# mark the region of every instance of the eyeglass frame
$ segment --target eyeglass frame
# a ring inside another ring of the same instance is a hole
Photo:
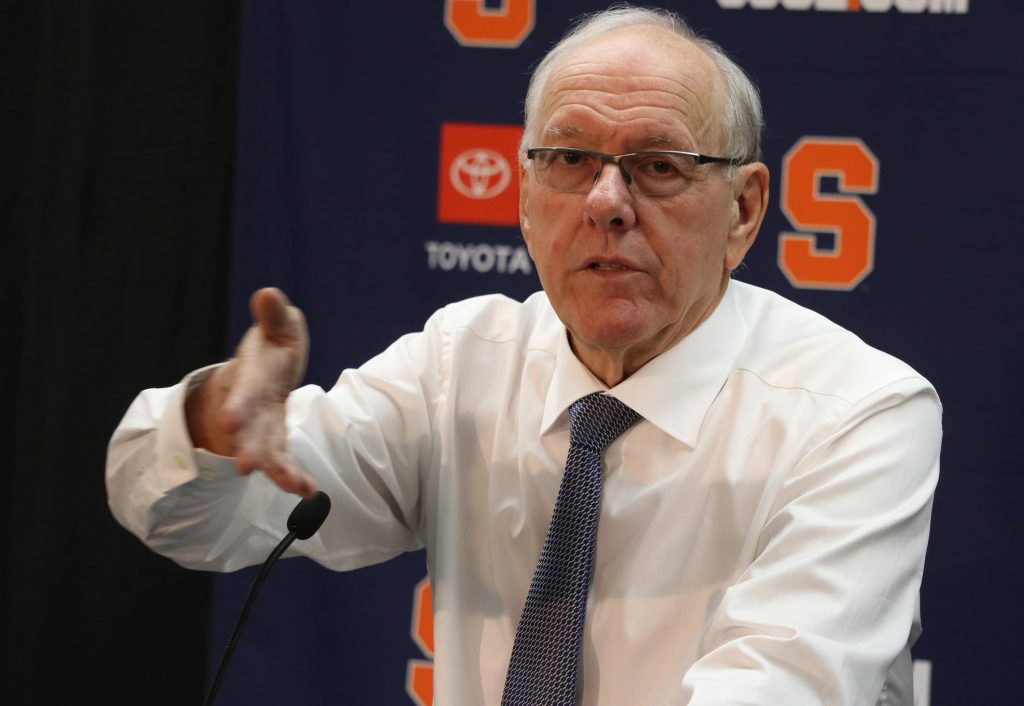
[[[584,149],[559,146],[555,147],[539,147],[527,148],[526,153],[527,159],[533,161],[537,153],[542,153],[562,151],[578,153],[598,159],[600,163],[598,170],[594,176],[595,183],[606,165],[611,164],[617,166],[622,177],[628,187],[632,185],[633,177],[622,164],[621,160],[629,157],[653,155],[680,155],[694,158],[696,166],[719,163],[731,166],[739,166],[749,162],[743,158],[735,158],[711,156],[689,151],[673,150],[645,150],[615,155]],[[540,185],[562,193],[588,193],[589,189],[582,191],[564,191],[543,183]],[[668,192],[664,194],[650,194],[653,195],[670,195],[674,192]]]

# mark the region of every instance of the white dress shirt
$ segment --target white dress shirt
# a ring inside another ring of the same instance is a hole
[[[916,372],[829,321],[768,291],[733,281],[715,312],[686,338],[609,391],[644,417],[608,448],[593,579],[582,650],[582,703],[591,706],[731,705],[798,706],[910,704],[908,644],[918,633],[918,596],[938,468],[942,408],[932,387]],[[564,327],[541,292],[522,303],[491,295],[451,305],[431,316],[423,332],[405,336],[357,370],[346,370],[329,393],[309,385],[288,398],[289,451],[332,499],[335,508],[317,535],[294,549],[333,569],[350,570],[425,546],[433,593],[436,705],[499,704],[518,620],[550,519],[568,446],[568,407],[576,398],[605,388],[571,353]],[[261,562],[275,543],[294,501],[261,476],[238,477],[228,460],[191,447],[182,402],[193,377],[170,389],[145,391],[136,399],[111,441],[107,472],[111,506],[120,522],[158,552],[190,567],[225,571]]]

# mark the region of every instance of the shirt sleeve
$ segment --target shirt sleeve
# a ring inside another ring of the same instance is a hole
[[[446,354],[451,346],[436,314],[423,332],[405,336],[357,370],[346,370],[328,393],[313,385],[293,391],[287,402],[288,452],[332,500],[332,511],[316,536],[293,544],[287,555],[305,555],[328,567],[342,571],[376,563],[421,547],[420,485],[434,456],[432,426],[437,403],[443,393],[448,367]],[[260,472],[244,478],[235,473],[232,460],[192,447],[184,416],[184,401],[189,387],[198,384],[212,369],[197,371],[175,387],[143,391],[134,401],[110,441],[106,474],[109,504],[119,522],[154,550],[189,568],[230,571],[261,562],[286,533],[286,518],[299,499],[278,489]]]
[[[692,706],[776,705],[799,706],[873,706],[878,701],[887,672],[918,632],[918,598],[929,531],[932,500],[937,481],[941,435],[941,407],[933,389],[919,377],[895,382],[852,405],[840,424],[796,464],[781,487],[763,529],[754,561],[735,584],[726,589],[708,622],[702,656],[683,676],[684,702]]]

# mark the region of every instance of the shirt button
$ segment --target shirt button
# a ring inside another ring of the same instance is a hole
[[[211,468],[207,467],[200,467],[199,472],[201,477],[208,480],[213,479],[215,475],[215,471]]]
[[[174,453],[172,458],[174,463],[179,469],[184,470],[188,469],[188,464],[184,456],[179,452]]]

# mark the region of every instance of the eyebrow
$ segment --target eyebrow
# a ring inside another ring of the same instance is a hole
[[[659,150],[676,150],[683,149],[678,141],[663,135],[649,135],[636,142],[636,150],[641,151],[650,149]],[[559,125],[549,127],[544,130],[544,136],[552,138],[574,139],[588,136],[585,131],[574,125]]]
[[[545,129],[544,134],[557,138],[576,138],[585,133],[580,128],[570,125],[564,126],[552,126]]]
[[[649,148],[653,147],[663,149],[679,149],[679,144],[677,141],[664,136],[654,135],[656,136],[649,136],[640,141],[639,145],[643,148]]]

